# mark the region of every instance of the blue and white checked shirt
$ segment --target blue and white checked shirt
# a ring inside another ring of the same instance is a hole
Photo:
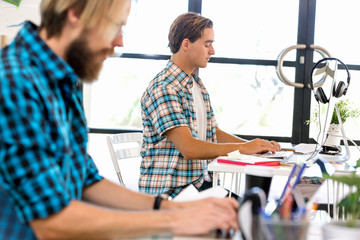
[[[165,69],[158,74],[150,83],[143,95],[141,101],[144,140],[141,152],[143,158],[141,166],[141,173],[139,181],[139,190],[151,194],[163,194],[174,197],[184,188],[191,183],[200,188],[204,181],[204,170],[206,163],[210,163],[214,159],[204,160],[185,160],[180,152],[166,135],[165,132],[173,128],[181,126],[188,126],[194,139],[198,137],[197,128],[196,111],[192,94],[193,80],[197,82],[200,88],[206,109],[206,141],[211,142],[217,142],[216,133],[217,124],[210,101],[209,95],[200,78],[194,74],[190,77],[175,64],[170,60]]]
[[[12,43],[1,51],[0,66],[0,233],[1,239],[13,240],[36,239],[28,223],[36,218],[45,218],[61,210],[73,199],[81,200],[83,188],[102,179],[93,161],[86,151],[87,145],[87,128],[81,101],[81,92],[77,86],[78,78],[71,67],[54,53],[38,36],[37,27],[30,22],[26,22]]]

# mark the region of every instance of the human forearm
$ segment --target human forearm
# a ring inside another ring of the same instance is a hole
[[[167,232],[171,232],[172,222],[169,213],[163,212],[127,212],[104,208],[78,201],[72,201],[68,206],[58,213],[53,215],[48,218],[35,220],[30,224],[39,239],[114,239],[136,237],[150,235],[156,233]]]
[[[84,189],[83,196],[83,200],[95,204],[111,208],[119,209],[136,210],[152,210],[154,206],[155,196],[150,195],[132,191],[113,183],[106,179],[105,179],[88,187]],[[163,210],[171,210],[184,208],[189,206],[192,203],[175,202],[171,202],[165,199],[161,200],[160,209]]]
[[[191,155],[189,155],[188,159],[212,159],[221,156],[225,156],[229,153],[234,151],[239,150],[239,146],[242,144],[236,143],[212,143],[206,142],[204,143],[197,144],[191,145],[194,147]]]
[[[188,127],[176,127],[166,132],[166,134],[183,155],[185,159],[206,159],[215,158],[219,156],[226,155],[230,152],[238,150],[242,153],[247,154],[252,154],[261,152],[272,151],[274,152],[280,150],[279,146],[270,142],[266,140],[260,139],[256,139],[249,141],[243,142],[243,139],[235,139],[236,137],[232,138],[227,134],[221,131],[220,136],[222,140],[229,139],[238,142],[232,143],[216,143],[203,141],[193,138]]]
[[[231,134],[227,133],[223,131],[219,128],[216,129],[217,142],[220,143],[243,143],[247,141],[247,140],[241,138]]]
[[[229,198],[224,199],[216,198],[209,198],[207,199],[184,203],[180,206],[188,208],[169,211],[143,211],[139,212],[121,211],[97,206],[74,200],[69,205],[59,212],[47,218],[34,220],[30,224],[39,239],[111,239],[132,238],[152,235],[152,234],[168,232],[178,235],[192,235],[205,234],[212,230],[217,229],[229,230],[230,229],[238,229],[237,213],[239,205],[236,200]]]
[[[117,209],[140,210],[148,210],[153,208],[154,200],[154,196],[144,194],[135,192],[120,186],[106,179],[104,179],[96,183],[85,188],[83,192],[83,200],[99,205]]]
[[[167,135],[174,144],[180,151],[186,160],[189,159],[208,159],[215,158],[219,156],[226,155],[230,152],[234,151],[239,149],[243,143],[241,139],[237,139],[238,142],[230,142],[218,143],[210,142],[199,140],[193,137],[190,132],[189,128],[185,127],[176,127],[166,132]],[[220,135],[223,139],[229,139],[230,137],[225,133],[221,131]],[[230,140],[235,141],[235,138]]]

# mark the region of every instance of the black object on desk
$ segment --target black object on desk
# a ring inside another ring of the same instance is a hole
[[[246,166],[244,171],[246,175],[245,185],[245,189],[248,190],[252,189],[253,187],[257,187],[261,188],[264,192],[266,196],[266,201],[268,197],[271,184],[274,173],[274,169],[270,167],[264,166],[254,166],[248,165],[250,166]]]
[[[239,222],[241,229],[242,238],[245,240],[254,239],[263,239],[262,232],[259,227],[259,218],[258,218],[260,210],[264,208],[266,204],[266,194],[261,188],[257,187],[253,187],[245,192],[244,197],[241,203],[238,216]]]
[[[340,146],[324,146],[326,145],[322,146],[322,151],[321,149],[320,154],[323,154],[336,155],[341,153],[342,149]]]

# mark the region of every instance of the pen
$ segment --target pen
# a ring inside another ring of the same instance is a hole
[[[291,220],[291,212],[293,204],[293,199],[291,193],[292,192],[287,192],[286,197],[285,197],[283,205],[281,207],[280,212],[280,216],[285,220]]]
[[[306,166],[307,165],[303,163],[302,167],[300,168],[302,169],[300,169],[295,182],[293,186],[292,187],[293,190],[299,182],[301,178],[303,172]]]
[[[291,172],[286,183],[282,193],[280,197],[279,202],[281,204],[285,195],[285,193],[289,185],[289,183],[291,179],[294,174],[297,167],[297,164],[295,164],[294,167],[293,167]]]
[[[298,207],[294,213],[293,212],[292,217],[293,221],[301,221],[305,219],[306,217],[306,208],[304,207]]]
[[[295,152],[295,149],[291,148],[281,148],[281,151],[290,151]]]

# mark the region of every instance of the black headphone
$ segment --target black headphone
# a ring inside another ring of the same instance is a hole
[[[347,66],[340,60],[336,58],[323,58],[314,65],[311,71],[310,80],[310,86],[313,91],[314,91],[314,86],[312,77],[314,71],[319,64],[325,61],[332,60],[334,60],[340,63],[341,63],[347,72],[347,84],[344,83],[344,81],[340,81],[339,83],[335,83],[333,89],[333,96],[337,98],[339,98],[344,95],[345,95],[348,89],[348,87],[350,83],[350,74]],[[322,87],[319,87],[314,94],[316,101],[325,104],[329,102],[329,101]]]

